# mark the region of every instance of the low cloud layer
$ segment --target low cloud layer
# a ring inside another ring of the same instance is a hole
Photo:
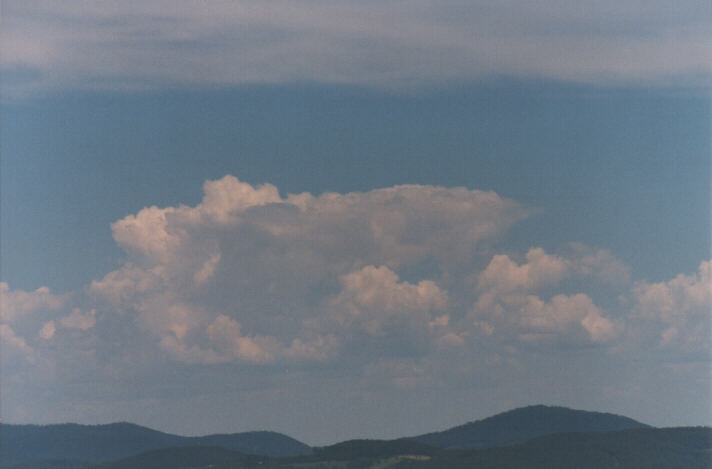
[[[453,82],[505,75],[598,83],[706,84],[710,74],[709,2],[690,0],[675,2],[600,1],[583,4],[557,1],[529,2],[386,2],[320,1],[214,2],[158,1],[147,2],[89,3],[78,1],[7,1],[3,3],[2,62],[5,88],[21,94],[54,88],[141,89],[171,86],[306,82],[356,84],[400,89],[432,83]]]

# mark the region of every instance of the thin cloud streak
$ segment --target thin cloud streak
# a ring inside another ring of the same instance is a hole
[[[475,2],[327,2],[312,0],[304,2],[122,2],[118,3],[11,1],[3,3],[2,66],[6,91],[17,95],[58,88],[129,90],[177,86],[224,86],[252,83],[310,82],[359,85],[402,90],[430,84],[467,81],[502,75],[602,84],[705,85],[712,74],[710,50],[709,4],[692,0],[676,3],[674,8],[665,2],[599,2],[582,4],[554,1],[531,3],[515,0],[503,3]]]

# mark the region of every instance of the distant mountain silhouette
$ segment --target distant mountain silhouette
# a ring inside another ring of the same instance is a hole
[[[294,439],[279,433],[262,431],[198,437],[189,437],[173,435],[128,423],[115,423],[104,425],[59,424],[45,426],[0,424],[0,465],[5,466],[32,461],[51,460],[66,460],[92,462],[110,461],[152,450],[165,448],[191,446],[219,446],[225,449],[251,454],[271,456],[283,456],[307,453],[311,451],[310,447]]]
[[[275,432],[253,432],[195,437],[178,436],[127,423],[91,426],[87,425],[67,424],[41,426],[0,424],[0,469],[184,469],[188,468],[239,469],[265,467],[285,469],[364,468],[433,469],[437,468],[520,469],[546,469],[615,467],[619,469],[712,469],[712,428],[680,428],[656,429],[626,417],[612,414],[538,405],[513,410],[439,432],[393,440],[352,440],[314,449],[290,437]]]
[[[443,448],[483,448],[521,443],[536,437],[555,433],[570,432],[598,432],[651,427],[629,418],[613,414],[569,409],[570,408],[535,405],[512,410],[446,430],[413,437],[411,439],[433,446]]]

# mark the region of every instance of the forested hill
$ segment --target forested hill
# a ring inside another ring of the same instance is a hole
[[[677,428],[650,428],[605,432],[583,433],[576,432],[550,435],[534,439],[522,444],[474,450],[452,450],[426,461],[412,461],[407,459],[398,464],[398,469],[556,469],[595,469],[606,468],[629,469],[712,469],[712,430],[708,427],[681,427]]]
[[[443,431],[412,437],[412,439],[432,446],[443,448],[482,448],[520,443],[536,437],[555,433],[570,432],[598,432],[651,427],[627,417],[614,414],[576,410],[563,407],[537,405],[512,410],[481,420],[472,422]]]
[[[281,458],[269,458],[245,455],[220,448],[202,447],[189,447],[158,450],[110,463],[87,467],[70,466],[18,467],[12,469],[193,469],[200,468],[223,469],[471,469],[596,469],[606,468],[627,469],[712,469],[712,428],[660,428],[649,428],[606,432],[562,433],[540,437],[521,444],[480,449],[458,450],[437,449],[411,440],[352,440],[316,450],[310,455]]]
[[[197,437],[188,437],[169,434],[128,423],[115,423],[104,425],[90,425],[64,424],[40,426],[36,425],[20,425],[0,424],[0,467],[32,461],[55,459],[95,462],[110,461],[152,450],[173,447],[196,446],[216,446],[243,453],[278,457],[311,452],[311,447],[280,433],[262,431]]]
[[[124,458],[117,461],[91,466],[84,469],[191,469],[200,468],[223,469],[235,469],[248,467],[263,466],[266,461],[266,457],[260,456],[248,455],[219,447],[207,446],[186,446],[188,447],[171,448],[155,450]]]

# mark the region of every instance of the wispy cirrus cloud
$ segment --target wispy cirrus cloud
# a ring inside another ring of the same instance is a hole
[[[501,75],[605,84],[706,84],[710,76],[710,4],[695,0],[676,2],[605,1],[582,4],[552,0],[533,4],[517,0],[497,3],[446,1],[327,2],[319,0],[296,2],[278,0],[262,2],[213,2],[163,1],[106,3],[30,1],[8,1],[3,3],[2,63],[5,89],[19,94],[55,88],[106,89],[148,89],[169,86],[208,86],[253,83],[311,82],[353,84],[400,89],[435,83],[458,82]]]

